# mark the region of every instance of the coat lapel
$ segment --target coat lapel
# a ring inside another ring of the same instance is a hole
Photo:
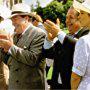
[[[32,29],[34,29],[33,26],[30,26],[21,37],[18,41],[19,42],[15,42],[17,41],[17,38],[15,38],[15,41],[14,41],[18,47],[24,48],[22,47],[28,47],[30,44],[34,36],[35,32],[36,31]]]

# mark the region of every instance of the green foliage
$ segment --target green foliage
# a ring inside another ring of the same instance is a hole
[[[34,11],[38,13],[42,18],[43,20],[43,14],[44,16],[43,12],[43,8],[39,6],[40,7],[37,7]]]
[[[47,19],[52,20],[50,21],[56,22],[56,19],[59,18],[61,23],[61,28],[65,27],[66,14],[68,10],[68,9],[72,4],[72,0],[68,0],[66,4],[61,3],[63,2],[57,2],[59,1],[55,0],[53,1],[48,5],[44,8],[40,7],[41,6],[37,7],[38,8],[34,10],[41,16],[44,21]]]
[[[64,9],[62,3],[56,2],[58,1],[55,1],[51,2],[45,9],[44,7],[43,14],[45,15],[44,19],[49,19],[53,21],[54,23],[56,21],[57,17],[62,17],[60,18],[64,17],[62,15]]]

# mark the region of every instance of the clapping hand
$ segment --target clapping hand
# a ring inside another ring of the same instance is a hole
[[[13,44],[13,38],[9,35],[4,35],[0,34],[0,48],[3,48],[5,52],[9,52],[8,51]]]
[[[46,31],[47,31],[48,35],[48,39],[51,40],[53,40],[57,35],[60,30],[61,32],[61,30],[56,24],[49,20],[46,20],[46,22],[44,22],[44,26]]]

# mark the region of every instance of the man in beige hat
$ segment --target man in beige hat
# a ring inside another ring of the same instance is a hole
[[[8,66],[3,62],[2,61],[1,57],[0,60],[0,90],[7,90],[8,86],[9,72]],[[5,20],[11,15],[11,11],[7,8],[1,5],[0,6],[0,36],[2,34],[6,34],[6,30],[5,32],[6,27],[8,27],[8,23],[10,26],[11,24],[10,25],[8,21],[10,20]],[[1,55],[2,50],[0,47],[0,57]],[[8,57],[8,55],[4,57],[7,58],[3,60],[5,61]],[[6,54],[5,52],[4,54]]]
[[[10,68],[9,86],[9,90],[15,89],[16,90],[29,90],[36,89],[40,90],[40,89],[44,90],[45,89],[44,85],[44,67],[45,63],[42,57],[42,46],[44,42],[45,35],[46,34],[42,32],[44,31],[38,30],[40,29],[36,27],[31,24],[29,14],[31,11],[30,12],[30,7],[28,5],[22,3],[18,4],[17,4],[12,7],[12,12],[11,19],[13,23],[14,27],[15,25],[15,29],[16,35],[15,33],[13,40],[11,37],[4,39],[0,39],[0,48],[1,46],[4,50],[4,51],[9,53],[10,57],[8,61],[8,64]]]

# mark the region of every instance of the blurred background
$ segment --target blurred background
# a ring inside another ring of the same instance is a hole
[[[11,6],[17,3],[23,3],[21,2],[28,4],[32,10],[33,12],[37,12],[42,18],[44,22],[46,19],[49,19],[53,21],[54,23],[58,17],[60,20],[60,28],[61,28],[67,32],[66,24],[65,23],[66,15],[68,8],[72,5],[72,1],[74,0],[0,0],[0,4],[4,5],[11,9],[13,7]],[[78,0],[79,2],[83,2],[83,0]]]

